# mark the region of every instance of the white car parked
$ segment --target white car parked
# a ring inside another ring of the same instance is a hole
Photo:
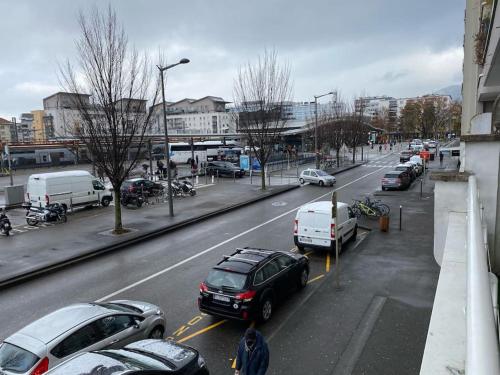
[[[335,177],[330,175],[323,171],[318,169],[307,169],[302,171],[299,178],[299,181],[302,185],[306,182],[317,184],[320,186],[333,186],[336,182]]]

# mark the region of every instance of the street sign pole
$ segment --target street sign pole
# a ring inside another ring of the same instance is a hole
[[[340,275],[339,252],[339,247],[338,232],[337,219],[336,221],[337,215],[337,192],[333,190],[332,197],[332,220],[333,218],[335,224],[334,228],[335,242],[335,280],[337,289],[341,288],[340,287]]]
[[[10,182],[10,186],[13,186],[13,181],[12,168],[12,164],[11,159],[10,150],[7,144],[5,147],[5,149],[7,156],[9,172]]]

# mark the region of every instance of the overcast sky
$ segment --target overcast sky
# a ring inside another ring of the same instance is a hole
[[[196,0],[186,1],[154,0],[116,0],[111,2],[132,43],[140,50],[164,51],[169,63],[185,56],[191,60],[190,64],[177,67],[170,71],[166,91],[167,100],[176,101],[185,97],[198,98],[208,95],[220,96],[231,102],[233,82],[238,66],[253,60],[267,48],[276,48],[281,61],[291,64],[295,101],[313,100],[313,96],[337,89],[349,98],[357,94],[386,95],[398,97],[422,95],[462,81],[464,0],[314,0],[306,1],[284,0]],[[0,117],[9,118],[43,107],[42,99],[60,90],[57,75],[58,63],[75,57],[74,43],[79,34],[76,17],[79,10],[89,11],[95,3],[81,0],[0,0],[0,41]],[[100,6],[106,7],[107,3],[99,1]]]

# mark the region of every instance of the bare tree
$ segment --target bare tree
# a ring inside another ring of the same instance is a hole
[[[76,43],[78,55],[78,63],[76,69],[69,61],[60,68],[61,80],[66,91],[75,94],[74,99],[78,112],[78,122],[72,131],[88,149],[96,166],[109,180],[114,189],[115,217],[114,233],[120,234],[125,231],[122,224],[120,200],[120,189],[123,182],[137,162],[144,144],[144,136],[150,122],[151,111],[145,111],[148,97],[154,106],[158,97],[159,82],[150,80],[154,76],[147,55],[140,57],[137,51],[129,46],[123,27],[118,22],[115,12],[109,6],[107,11],[101,12],[96,7],[88,17],[81,12],[78,19],[81,34]],[[136,152],[131,152],[132,147]]]
[[[286,122],[284,111],[285,105],[291,100],[292,90],[290,79],[290,69],[287,64],[281,65],[277,62],[277,51],[265,51],[263,55],[259,57],[256,63],[248,63],[241,68],[234,82],[233,96],[235,105],[238,111],[238,125],[239,131],[244,132],[248,139],[250,146],[261,166],[261,188],[266,189],[265,176],[266,165],[274,150],[274,146],[279,143],[282,132]]]
[[[352,162],[355,163],[357,147],[362,144],[366,143],[368,136],[368,129],[366,125],[367,119],[365,116],[365,106],[362,102],[362,104],[356,107],[354,103],[350,105],[346,116],[344,116],[345,141],[346,145],[352,148]]]
[[[337,101],[333,103],[330,113],[323,115],[319,123],[319,139],[321,143],[319,148],[321,148],[325,142],[330,148],[335,150],[336,154],[336,161],[338,166],[340,163],[340,148],[344,145],[346,136],[345,127],[345,120],[347,107],[340,97],[340,94],[337,94]]]

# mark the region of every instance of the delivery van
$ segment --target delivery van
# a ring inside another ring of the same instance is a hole
[[[86,171],[80,170],[34,174],[30,176],[28,180],[26,197],[28,202],[35,207],[44,207],[48,204],[57,202],[64,206],[64,210],[77,206],[85,206],[97,204],[104,206],[108,206],[113,199],[112,195],[99,180]]]
[[[326,249],[331,251],[335,251],[335,226],[338,221],[339,251],[341,251],[343,244],[350,240],[355,240],[357,236],[357,220],[347,203],[337,202],[337,219],[332,219],[332,205],[331,201],[319,201],[301,206],[297,212],[294,223],[294,242],[299,251],[303,251],[305,247]]]

